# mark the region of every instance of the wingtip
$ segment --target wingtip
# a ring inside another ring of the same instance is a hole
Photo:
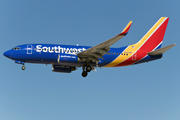
[[[128,32],[131,26],[132,22],[131,20],[124,29],[119,35],[119,36],[122,35],[126,35]]]

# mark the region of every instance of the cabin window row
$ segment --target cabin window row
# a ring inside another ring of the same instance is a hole
[[[127,57],[128,53],[116,53],[110,52],[112,53],[108,53],[108,55],[126,55]],[[79,53],[79,51],[69,50],[64,50],[64,52],[69,52],[74,53],[72,52]],[[62,50],[56,49],[58,50],[52,49],[49,50],[48,48],[47,51],[56,51],[60,52],[58,51],[62,52]],[[43,50],[47,50],[45,49],[40,49]],[[36,49],[37,48],[33,49],[36,50]]]
[[[108,53],[108,55],[128,55],[128,53],[116,53],[110,52],[112,53]]]

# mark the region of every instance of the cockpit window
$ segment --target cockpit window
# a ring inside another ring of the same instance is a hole
[[[17,50],[21,48],[19,47],[15,47],[11,49]]]

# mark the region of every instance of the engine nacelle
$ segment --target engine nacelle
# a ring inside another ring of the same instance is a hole
[[[60,55],[58,56],[58,60],[59,64],[61,62],[71,63],[75,63],[79,62],[80,59],[75,55]]]
[[[71,73],[71,71],[75,71],[76,69],[76,67],[60,66],[61,65],[52,65],[52,71],[55,72],[60,72],[67,73]]]

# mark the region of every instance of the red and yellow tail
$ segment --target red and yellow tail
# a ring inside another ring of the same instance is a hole
[[[130,45],[122,52],[127,53],[131,53],[131,55],[125,56],[121,55],[119,56],[112,62],[106,66],[104,67],[112,67],[125,66],[130,65],[136,63],[136,62],[141,60],[147,56],[149,52],[160,48],[162,44],[164,36],[169,19],[168,17],[161,17],[155,24],[142,38],[138,43],[131,45]]]
[[[155,24],[143,37],[139,42],[133,45],[128,46],[128,48],[124,51],[133,51],[133,54],[128,58],[122,62],[116,65],[117,66],[124,66],[133,64],[138,61],[139,61],[145,57],[146,57],[148,53],[156,49],[161,47],[163,40],[166,29],[169,19],[168,17],[161,17]]]
[[[161,17],[155,24],[145,35],[139,42],[134,45],[139,49],[137,50],[140,50],[144,51],[149,52],[155,49],[160,47],[163,41],[164,36],[166,29],[169,19],[168,17]]]

